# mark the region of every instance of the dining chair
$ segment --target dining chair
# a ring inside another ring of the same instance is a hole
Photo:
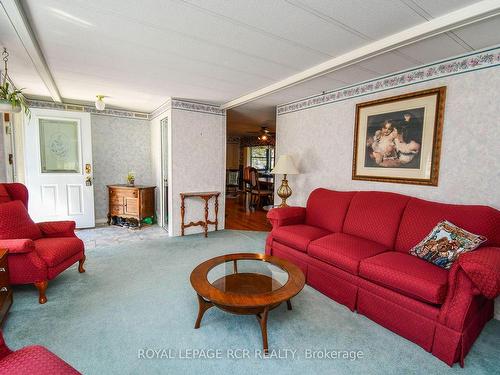
[[[226,193],[229,195],[233,196],[237,196],[238,194],[239,182],[239,171],[236,169],[229,169],[227,170],[226,179]]]
[[[262,203],[263,199],[261,198],[266,198],[269,202],[273,194],[273,191],[266,189],[262,189],[260,185],[258,172],[255,168],[251,168],[250,173],[251,197],[250,204],[258,208],[262,207]]]

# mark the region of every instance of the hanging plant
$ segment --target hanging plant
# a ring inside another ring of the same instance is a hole
[[[19,112],[23,110],[26,116],[31,117],[31,113],[28,105],[24,96],[23,97],[22,89],[17,89],[9,83],[8,68],[7,64],[9,55],[5,47],[2,54],[3,55],[4,65],[4,70],[3,79],[0,75],[0,110],[7,112]]]

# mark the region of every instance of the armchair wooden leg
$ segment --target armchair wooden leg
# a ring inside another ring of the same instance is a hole
[[[84,273],[85,271],[84,266],[83,266],[86,259],[86,257],[87,256],[83,255],[82,259],[79,260],[79,264],[78,269],[79,273]]]
[[[46,290],[48,286],[48,281],[46,280],[42,281],[33,283],[38,290],[39,292],[39,303],[42,304],[46,303],[47,301],[46,294]]]

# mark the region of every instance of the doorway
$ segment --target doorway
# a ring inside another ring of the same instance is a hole
[[[226,163],[226,210],[225,229],[264,231],[270,231],[272,228],[266,216],[268,211],[273,207],[274,191],[274,176],[270,173],[274,165],[274,153],[275,149],[274,138],[274,130],[255,124],[243,127],[231,122],[231,117],[229,112],[227,128]]]
[[[0,156],[1,163],[0,168],[0,181],[5,182],[14,182],[16,175],[16,171],[14,159],[15,151],[15,139],[13,122],[13,118],[10,113],[3,113],[2,115],[3,123],[2,129],[0,136],[0,143],[3,147],[3,152]]]

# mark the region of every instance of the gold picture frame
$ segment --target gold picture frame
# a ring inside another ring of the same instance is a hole
[[[446,94],[446,86],[356,104],[352,172],[352,180],[359,180],[437,186],[438,182],[442,134]]]

